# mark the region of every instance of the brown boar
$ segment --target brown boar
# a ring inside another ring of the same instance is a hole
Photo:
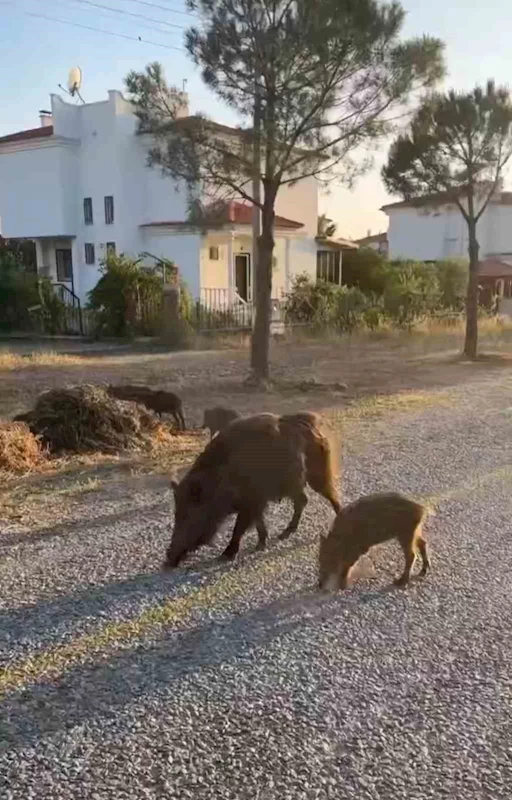
[[[118,399],[138,403],[155,412],[160,416],[166,413],[171,414],[175,421],[178,430],[185,430],[185,422],[181,399],[175,394],[171,392],[160,390],[154,390],[146,386],[140,385],[110,385],[107,392],[112,396]]]
[[[231,422],[236,419],[240,418],[240,414],[234,410],[222,407],[213,407],[215,408],[205,409],[202,428],[210,430],[210,438],[223,429]]]
[[[395,493],[380,493],[363,497],[343,508],[339,512],[327,537],[321,537],[319,556],[319,588],[346,588],[350,570],[360,557],[368,552],[371,547],[394,538],[398,540],[403,550],[405,558],[405,567],[402,575],[394,581],[395,585],[406,586],[409,581],[411,570],[418,552],[422,560],[421,576],[425,576],[430,567],[426,543],[422,535],[421,527],[428,513],[426,507],[402,495]]]
[[[258,550],[266,547],[268,535],[263,516],[267,503],[289,497],[295,506],[292,519],[279,538],[286,539],[297,529],[304,509],[308,501],[304,490],[307,484],[329,501],[337,514],[340,506],[334,484],[331,449],[328,440],[319,430],[319,420],[314,414],[304,413],[280,417],[272,414],[262,414],[235,420],[213,438],[199,456],[186,476],[180,483],[172,482],[175,498],[175,518],[172,538],[166,556],[166,567],[176,567],[186,554],[213,540],[222,521],[232,514],[237,516],[231,540],[221,557],[226,560],[233,560],[238,553],[242,537],[253,524],[258,532]]]

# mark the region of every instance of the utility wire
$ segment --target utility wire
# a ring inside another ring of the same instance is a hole
[[[130,36],[129,35],[115,32],[58,18],[33,12],[18,8],[11,3],[0,0],[0,5],[13,8],[14,10],[27,16],[46,20],[63,24],[115,37],[142,43],[166,49],[185,53],[186,51],[182,48],[155,42],[138,37]]]
[[[148,0],[131,0],[131,2],[137,3],[149,7],[154,8],[170,13],[191,17],[195,16],[193,12],[180,10],[172,7],[166,6],[161,5],[157,3],[151,2]]]
[[[75,2],[95,8],[107,10],[119,14],[129,16],[135,18],[144,20],[152,23],[156,23],[170,27],[185,30],[186,26],[159,19],[152,18],[135,12],[125,11],[125,10],[95,2],[91,0],[75,0]]]

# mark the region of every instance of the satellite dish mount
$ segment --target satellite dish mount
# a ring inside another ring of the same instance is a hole
[[[77,96],[82,103],[85,103],[80,93],[80,90],[82,82],[82,71],[78,66],[74,66],[69,72],[67,84],[67,89],[60,84],[59,83],[59,88],[65,92],[70,96],[73,97]]]

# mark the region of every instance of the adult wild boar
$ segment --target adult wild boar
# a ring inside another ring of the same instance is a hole
[[[216,435],[198,457],[187,475],[180,483],[172,482],[175,498],[175,520],[171,542],[167,551],[166,566],[171,568],[177,566],[186,554],[212,541],[222,521],[232,514],[237,516],[231,540],[221,557],[226,560],[233,560],[239,551],[240,542],[245,532],[254,524],[258,534],[258,550],[266,547],[268,535],[263,516],[267,503],[289,497],[294,505],[293,517],[279,538],[286,539],[296,530],[307,502],[305,491],[306,484],[327,499],[337,514],[341,506],[334,486],[331,448],[328,440],[320,430],[320,420],[316,415],[307,412],[287,416],[278,416],[268,413],[237,419]]]

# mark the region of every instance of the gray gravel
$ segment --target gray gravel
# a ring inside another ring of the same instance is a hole
[[[400,567],[400,555],[394,544],[379,548],[372,556],[376,576],[335,597],[313,591],[317,571],[305,546],[330,525],[331,513],[317,498],[310,501],[298,537],[263,554],[253,554],[254,537],[248,537],[240,563],[227,569],[211,562],[217,550],[203,550],[185,570],[170,576],[157,573],[168,538],[169,494],[160,481],[95,500],[79,525],[64,525],[40,538],[12,527],[0,537],[0,653],[5,665],[116,620],[127,620],[163,602],[224,578],[235,582],[282,556],[284,564],[233,602],[200,609],[187,621],[95,657],[91,663],[73,667],[58,678],[30,686],[3,699],[0,721],[0,797],[9,800],[118,800],[138,798],[305,800],[336,798],[479,798],[510,798],[512,782],[511,580],[512,448],[512,381],[495,371],[489,379],[453,391],[452,404],[392,415],[355,425],[347,433],[343,470],[345,498],[350,499],[366,491],[397,489],[421,496],[445,495],[427,531],[433,555],[434,574],[403,592],[388,587]],[[291,512],[284,504],[268,513],[272,531],[282,527]]]

